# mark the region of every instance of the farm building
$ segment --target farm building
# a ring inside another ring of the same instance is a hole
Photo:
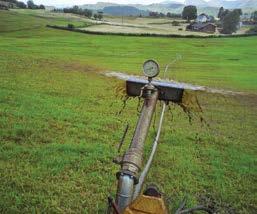
[[[204,23],[210,21],[210,20],[209,16],[204,13],[203,13],[199,15],[198,15],[196,19],[196,22],[200,23]]]
[[[211,33],[215,33],[216,31],[216,25],[215,25],[211,23],[192,23],[186,27],[186,30],[196,31],[200,32]]]

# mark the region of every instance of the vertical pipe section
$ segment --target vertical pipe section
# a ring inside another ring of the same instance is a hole
[[[120,211],[121,214],[127,206],[131,203],[131,199],[133,198],[133,191],[134,181],[133,177],[127,174],[125,174],[121,173],[119,178],[118,185],[118,189],[116,197],[116,203],[119,211]]]
[[[116,197],[116,203],[118,207],[121,214],[125,209],[131,202],[133,200],[133,196],[134,186],[137,182],[138,178],[138,173],[141,169],[142,163],[144,145],[149,129],[158,98],[158,91],[153,85],[149,84],[144,87],[143,92],[145,99],[137,125],[129,148],[123,157],[121,170],[118,174],[118,179],[119,179],[117,192]]]

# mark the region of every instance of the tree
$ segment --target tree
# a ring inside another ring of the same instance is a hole
[[[69,24],[66,26],[70,29],[74,29],[74,25],[73,24]]]
[[[165,14],[161,12],[159,15],[159,17],[165,17]]]
[[[232,11],[229,11],[227,15],[223,18],[222,24],[223,26],[222,33],[226,34],[230,34],[234,32],[236,32],[237,29],[239,24],[240,18],[240,11],[237,9],[236,9]]]
[[[242,9],[235,9],[234,11],[239,14],[240,17],[243,13],[242,14]]]
[[[219,19],[220,17],[220,21],[223,21],[224,17],[231,12],[227,9],[225,10],[221,13]]]
[[[84,15],[89,18],[93,17],[92,16],[92,11],[87,9],[84,10]]]
[[[220,20],[224,12],[224,8],[222,6],[219,10],[218,15],[218,17]]]
[[[31,9],[36,9],[36,5],[34,4],[33,0],[29,0],[27,3],[28,8]]]
[[[254,11],[251,16],[252,20],[256,22],[257,22],[257,11]]]
[[[16,4],[18,8],[23,8],[23,9],[27,8],[27,5],[23,2],[18,1]]]
[[[154,12],[150,11],[149,14],[150,17],[153,17],[158,18],[159,17],[159,13],[158,12]]]
[[[41,6],[40,4],[38,8],[41,9],[45,9],[45,6],[41,4]]]
[[[101,20],[103,19],[103,12],[98,12],[97,17],[100,21]]]
[[[177,14],[168,12],[166,15],[168,18],[181,18],[181,14]]]
[[[190,6],[185,6],[182,13],[182,18],[187,20],[188,21],[193,20],[191,19],[196,19],[197,17],[197,10],[196,6],[188,5]]]
[[[173,17],[171,16],[173,15],[169,12],[165,15],[169,18]]]
[[[173,22],[172,20],[172,26],[180,26],[180,23],[178,21],[174,20]]]
[[[94,19],[96,20],[99,19],[97,20],[102,20],[103,18],[103,12],[101,11],[99,11],[93,15]]]
[[[76,4],[74,7],[73,5],[72,11],[73,9],[73,13],[78,14],[79,12],[79,8]]]

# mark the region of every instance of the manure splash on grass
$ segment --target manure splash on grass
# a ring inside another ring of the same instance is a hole
[[[203,86],[195,85],[188,83],[180,82],[173,80],[167,79],[155,78],[152,82],[153,84],[158,82],[162,82],[162,83],[171,87],[178,88],[182,88],[189,91],[194,91],[211,93],[215,94],[228,95],[232,96],[237,95],[248,95],[248,93],[236,91],[227,90],[223,89],[219,89]],[[120,72],[108,71],[104,72],[102,74],[108,77],[112,77],[123,80],[127,80],[131,79],[136,80],[147,80],[147,78],[143,76],[131,75]]]
[[[186,114],[188,117],[189,122],[191,125],[193,117],[196,112],[198,118],[199,118],[201,123],[204,123],[208,125],[206,121],[202,115],[203,111],[202,107],[201,106],[198,97],[198,93],[200,92],[192,91],[185,90],[183,94],[182,101],[179,103],[178,104]]]
[[[206,121],[203,116],[203,110],[200,104],[199,99],[199,95],[203,93],[209,94],[213,94],[221,96],[228,96],[247,95],[243,92],[238,92],[220,89],[216,89],[208,87],[203,86],[199,86],[187,83],[179,82],[172,80],[164,80],[156,78],[152,83],[158,83],[167,86],[176,88],[180,88],[184,89],[183,97],[181,102],[176,104],[182,108],[183,112],[185,112],[188,117],[190,125],[192,122],[194,116],[200,120],[201,124],[210,125]],[[112,77],[123,80],[129,80],[140,81],[144,80],[147,84],[147,79],[146,77],[124,74],[126,73],[114,72],[105,72],[104,75],[108,77]],[[120,84],[115,88],[116,94],[123,102],[122,109],[116,114],[120,115],[125,108],[127,102],[129,98],[126,93],[126,87],[124,82]],[[140,104],[140,98],[139,101]]]
[[[118,98],[122,100],[123,103],[121,108],[117,113],[117,115],[120,115],[122,113],[126,106],[126,104],[130,97],[126,94],[126,88],[125,83],[120,83],[122,84],[117,84],[115,88],[115,94]]]

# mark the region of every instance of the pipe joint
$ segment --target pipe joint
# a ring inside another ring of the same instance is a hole
[[[157,88],[153,85],[150,83],[148,83],[148,84],[144,86],[142,90],[143,90],[143,97],[146,99],[150,99],[152,96],[157,90]]]
[[[127,171],[131,172],[134,176],[138,176],[137,175],[141,168],[142,164],[142,151],[137,148],[129,148],[129,149],[125,154],[122,161],[122,171]]]

